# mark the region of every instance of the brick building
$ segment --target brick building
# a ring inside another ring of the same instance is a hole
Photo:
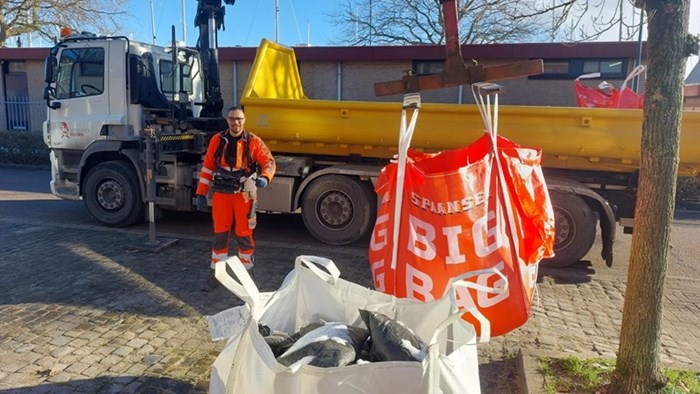
[[[696,64],[689,74],[685,81],[686,83],[684,98],[684,107],[688,109],[700,110],[700,61],[696,63]]]
[[[503,105],[576,106],[573,84],[575,77],[586,73],[601,72],[602,78],[589,82],[593,85],[605,79],[618,87],[634,66],[638,51],[637,42],[589,42],[575,44],[551,43],[466,45],[461,48],[466,62],[476,61],[487,66],[532,59],[544,59],[545,74],[498,82],[506,88],[500,99]],[[299,47],[295,49],[306,96],[313,99],[366,101],[401,101],[401,96],[374,97],[374,83],[400,79],[406,70],[413,69],[418,74],[441,72],[445,53],[445,46],[427,45],[423,46],[345,47]],[[0,130],[39,130],[46,115],[46,107],[42,98],[44,85],[43,78],[44,59],[48,52],[48,48],[0,48],[0,61],[2,72],[0,82]],[[256,51],[255,47],[221,47],[219,52],[222,93],[226,107],[239,103]],[[460,103],[473,103],[470,87],[451,87],[422,93],[423,102]],[[643,91],[644,81],[643,75],[639,87]],[[643,49],[642,60],[647,55]]]

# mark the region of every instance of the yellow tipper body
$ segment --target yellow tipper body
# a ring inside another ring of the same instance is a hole
[[[263,39],[258,51],[242,99],[248,119],[248,128],[264,139],[275,154],[312,154],[334,156],[356,155],[375,158],[390,158],[397,153],[401,103],[319,100],[305,97],[293,49]],[[643,114],[643,110],[536,106],[508,106],[500,105],[498,133],[524,146],[539,147],[543,150],[545,167],[618,172],[632,172],[639,168]],[[476,106],[471,105],[423,103],[411,147],[431,152],[465,146],[479,137],[483,131],[483,122]],[[679,174],[693,176],[700,174],[700,111],[685,111],[683,115],[680,155]]]

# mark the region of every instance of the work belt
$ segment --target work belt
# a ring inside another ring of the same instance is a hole
[[[245,172],[241,169],[234,171],[228,171],[218,166],[212,177],[213,181],[212,191],[227,194],[233,194],[241,192],[243,188],[243,184],[240,179],[245,176]]]

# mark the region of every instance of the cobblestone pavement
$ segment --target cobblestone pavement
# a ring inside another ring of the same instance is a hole
[[[207,273],[201,257],[209,254],[209,239],[204,237],[187,237],[158,253],[138,252],[133,246],[144,244],[148,237],[142,232],[77,225],[57,226],[47,223],[29,223],[11,219],[0,219],[3,228],[0,245],[0,392],[34,393],[53,392],[207,392],[210,368],[223,343],[210,341],[205,317],[241,303],[223,287],[207,294],[197,290]],[[561,271],[543,269],[540,276],[539,299],[535,304],[533,317],[521,328],[479,347],[483,390],[487,393],[517,393],[515,370],[508,368],[519,347],[579,355],[613,357],[617,347],[625,281],[614,276],[588,275],[585,270]],[[661,361],[700,371],[700,282],[678,278],[669,278],[665,295]],[[311,253],[288,243],[259,241],[255,276],[263,292],[276,289],[293,266],[295,255]],[[334,248],[321,246],[313,253],[334,259],[344,278],[366,286],[372,285],[365,252],[357,248]]]

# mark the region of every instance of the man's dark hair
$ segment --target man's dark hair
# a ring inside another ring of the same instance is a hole
[[[244,112],[244,110],[243,106],[234,106],[230,107],[227,111],[227,113],[233,110],[239,110],[243,112]]]

